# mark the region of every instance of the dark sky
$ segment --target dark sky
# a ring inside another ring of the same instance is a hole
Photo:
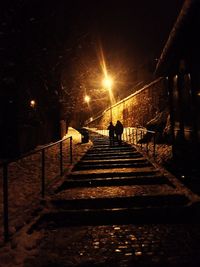
[[[109,0],[105,1],[77,1],[83,4],[78,5],[73,9],[72,20],[75,23],[80,23],[88,28],[88,31],[99,37],[101,40],[104,48],[116,55],[123,52],[129,57],[132,56],[138,60],[143,59],[146,57],[158,57],[172,27],[183,3],[183,0],[148,0],[116,1]]]
[[[93,68],[92,62],[94,57],[97,57],[99,47],[102,46],[107,65],[111,71],[116,73],[120,68],[126,70],[133,82],[137,82],[143,79],[144,70],[150,66],[152,74],[155,61],[160,55],[166,41],[183,3],[183,0],[90,0],[9,0],[1,2],[0,15],[0,54],[6,64],[14,68],[18,71],[21,70],[21,77],[26,77],[31,81],[38,79],[39,76],[48,78],[49,73],[56,69],[59,64],[71,65],[75,56],[75,64],[78,65],[79,55],[88,67]],[[52,84],[52,76],[49,83]],[[128,87],[128,80],[126,79]]]
[[[147,57],[157,57],[159,56],[170,31],[183,3],[183,0],[92,0],[32,0],[20,0],[12,1],[8,0],[1,3],[0,24],[1,22],[1,38],[5,27],[5,19],[8,26],[8,32],[14,31],[15,39],[10,42],[14,46],[13,41],[22,42],[21,45],[30,50],[35,46],[54,46],[55,38],[59,43],[70,40],[82,34],[88,34],[92,42],[100,41],[106,53],[110,54],[114,57],[122,55],[137,61],[137,63]],[[74,45],[78,44],[74,41]]]

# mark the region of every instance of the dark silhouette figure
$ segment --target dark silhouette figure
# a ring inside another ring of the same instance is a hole
[[[118,119],[117,122],[115,126],[115,132],[117,141],[120,146],[122,142],[123,127],[123,125]]]
[[[110,145],[114,145],[114,139],[115,127],[111,121],[107,129],[108,131],[109,129],[109,133]]]

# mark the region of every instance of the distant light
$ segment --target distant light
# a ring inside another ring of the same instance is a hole
[[[93,117],[91,117],[90,120],[90,122],[93,121]]]
[[[87,94],[84,99],[86,103],[89,103],[90,102],[90,98]]]
[[[34,108],[36,104],[35,100],[31,100],[30,102],[30,106],[33,108]]]
[[[178,75],[175,75],[173,78],[174,83],[177,84],[178,79]]]
[[[200,92],[199,93],[198,91],[197,96],[200,96]]]
[[[181,175],[181,178],[184,179],[185,179],[185,175]]]

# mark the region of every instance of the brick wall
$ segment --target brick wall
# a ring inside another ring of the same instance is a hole
[[[166,82],[165,78],[160,78],[145,86],[141,89],[124,99],[112,106],[112,120],[115,125],[117,120],[120,120],[123,124],[126,127],[145,126],[148,121],[152,119],[155,115],[156,111],[160,111],[164,109],[168,106],[168,94],[166,86]],[[101,115],[97,117],[92,121],[86,124],[86,126],[91,127],[95,127],[99,129],[106,129],[111,119],[111,111],[108,107]]]

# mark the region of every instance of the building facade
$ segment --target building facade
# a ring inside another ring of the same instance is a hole
[[[198,161],[200,145],[200,50],[199,52],[200,44],[198,34],[200,27],[200,1],[190,0],[186,0],[174,26],[170,34],[157,65],[156,70],[157,76],[165,76],[168,80],[168,87],[169,101],[173,148],[174,157],[182,163],[187,162],[188,168],[190,168],[195,162],[198,166]]]

